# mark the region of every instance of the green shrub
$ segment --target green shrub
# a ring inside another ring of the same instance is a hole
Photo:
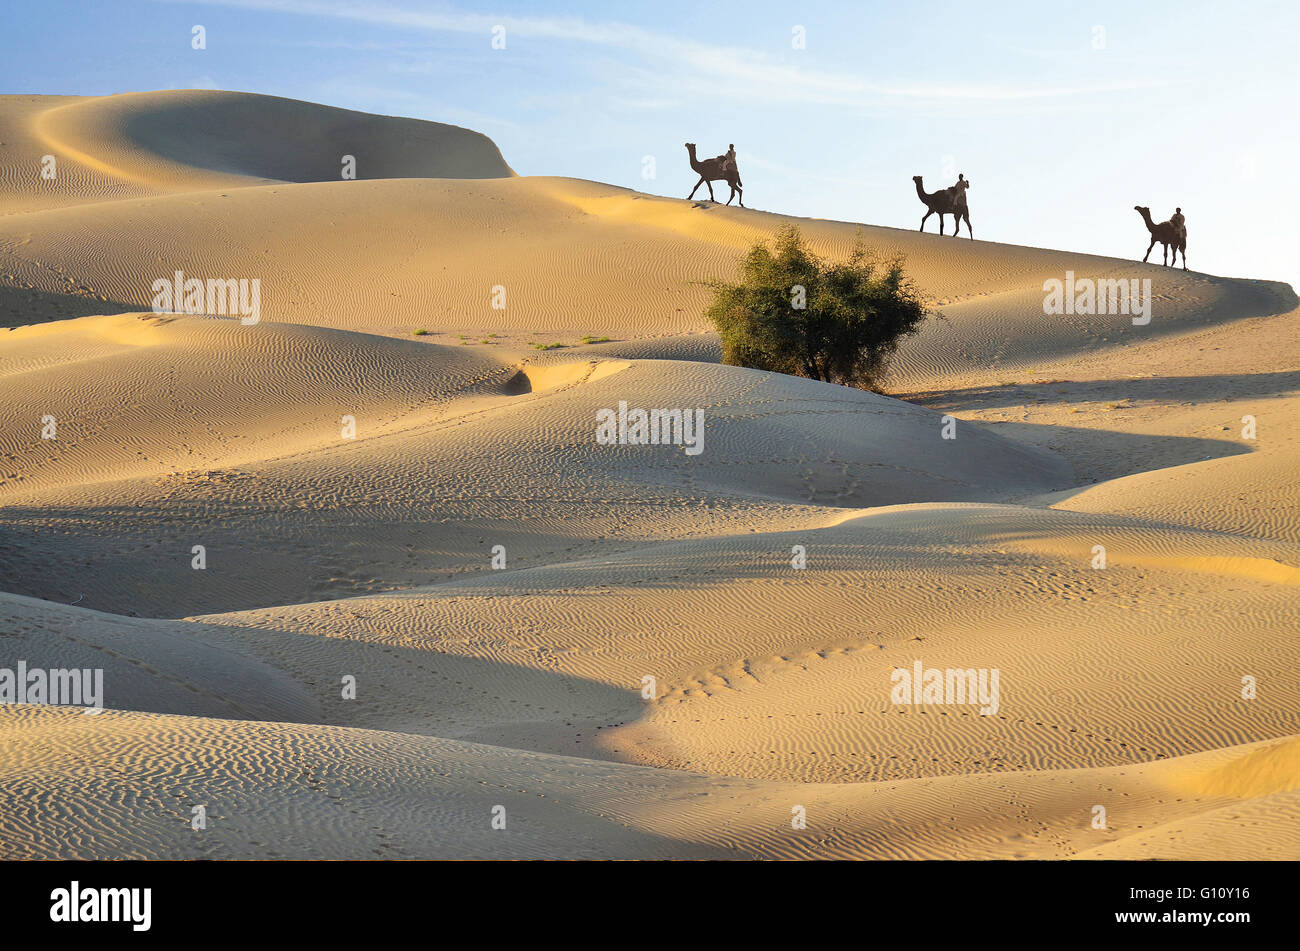
[[[779,372],[867,389],[877,390],[888,360],[905,336],[916,333],[926,316],[923,300],[903,271],[901,258],[881,262],[869,253],[859,236],[847,261],[826,264],[809,250],[797,228],[791,225],[776,234],[773,252],[764,243],[755,244],[742,260],[740,283],[711,282],[715,296],[705,312],[721,337],[724,363]]]

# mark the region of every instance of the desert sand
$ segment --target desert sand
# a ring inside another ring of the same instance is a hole
[[[490,139],[470,130],[248,94],[178,90],[91,98],[0,96],[0,666],[103,668],[104,712],[35,704],[0,706],[0,858],[1300,858],[1300,433],[1300,309],[1290,286],[1087,255],[657,197],[580,179],[518,177]],[[886,396],[721,364],[719,342],[702,316],[711,279],[733,277],[740,254],[793,221],[826,257],[846,254],[856,237],[905,265],[937,314],[893,361]],[[704,450],[597,444],[594,414],[617,405],[703,408]],[[1043,282],[1065,276],[1152,280],[1153,318],[1043,314]],[[153,282],[179,271],[197,278],[259,279],[261,318],[152,312]],[[999,708],[893,702],[891,677],[915,664],[1000,671]],[[340,155],[355,156],[357,180],[340,179]]]

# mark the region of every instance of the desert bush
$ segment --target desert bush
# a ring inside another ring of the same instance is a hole
[[[797,227],[789,226],[776,234],[772,251],[763,243],[755,244],[742,260],[739,283],[711,282],[715,294],[705,313],[721,337],[724,363],[791,374],[876,391],[889,359],[903,338],[918,331],[927,314],[922,300],[903,270],[901,259],[880,260],[870,253],[859,236],[846,261],[825,263],[808,249]]]

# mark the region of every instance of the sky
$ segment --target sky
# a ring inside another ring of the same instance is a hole
[[[1298,95],[1300,4],[1293,2],[1017,2],[912,4],[865,2],[514,2],[497,4],[348,0],[137,0],[5,2],[0,41],[0,92],[83,95],[175,88],[212,88],[271,94],[371,112],[436,120],[472,128],[492,138],[516,173],[589,179],[684,198],[694,184],[683,142],[697,142],[704,157],[735,144],[749,207],[790,214],[916,229],[924,211],[910,179],[920,173],[931,192],[965,174],[974,232],[979,239],[1140,258],[1150,239],[1133,205],[1146,205],[1163,221],[1180,205],[1187,220],[1190,267],[1213,274],[1300,282],[1300,255],[1282,233],[1300,217]],[[193,26],[205,27],[206,49],[191,48]]]

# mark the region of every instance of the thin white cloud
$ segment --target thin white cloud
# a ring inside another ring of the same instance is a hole
[[[708,92],[711,96],[731,99],[853,105],[882,100],[905,100],[921,103],[1003,103],[1109,94],[1168,85],[1166,81],[1142,79],[1058,86],[975,83],[894,84],[873,82],[851,75],[803,68],[774,60],[764,52],[692,42],[630,24],[614,22],[597,23],[573,17],[526,17],[498,16],[452,11],[407,10],[390,4],[325,0],[196,0],[202,4],[354,21],[398,29],[481,34],[486,50],[495,27],[504,27],[507,51],[513,38],[553,39],[631,51],[651,60],[668,60],[680,70],[642,70],[642,88],[687,93]],[[639,74],[624,75],[625,82]],[[652,100],[663,95],[646,95]]]

